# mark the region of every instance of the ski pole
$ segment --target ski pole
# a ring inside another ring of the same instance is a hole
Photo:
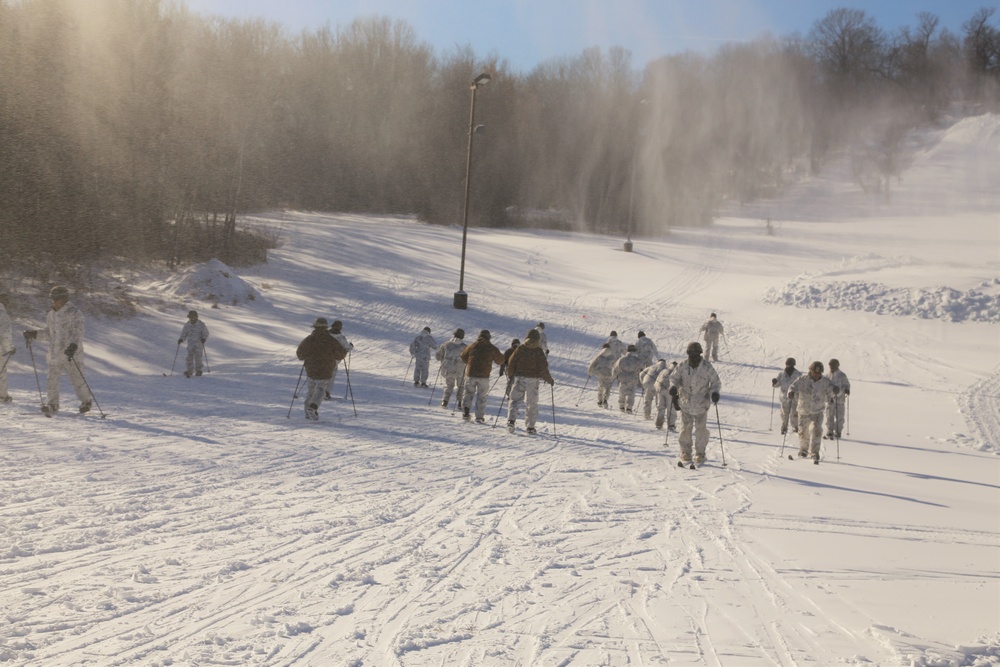
[[[833,399],[834,419],[835,428],[834,435],[836,442],[837,460],[839,463],[840,457],[839,445],[840,443],[840,430],[841,426],[839,422],[839,409],[836,394]]]
[[[588,375],[585,384],[581,390],[580,394],[576,402],[575,407],[579,407],[581,400],[592,376]]]
[[[717,424],[719,433],[720,441],[720,447],[722,459],[722,464],[725,468],[727,465],[725,458],[724,446],[722,437],[721,426],[721,421],[719,417],[718,405],[715,402],[715,406],[717,415]]]
[[[2,367],[0,367],[0,375],[2,375],[6,368],[11,357],[15,352],[16,350],[12,349],[11,351],[4,354],[5,359]]]
[[[345,365],[345,372],[347,388],[351,399],[353,411],[355,418],[357,418],[357,412],[350,380],[349,365]]]
[[[45,400],[43,399],[40,386],[40,382],[34,357],[30,338],[25,337],[26,344],[28,349],[36,381],[36,385],[38,389],[38,393],[40,401],[40,405],[44,408],[45,404]]]
[[[97,407],[101,415],[100,418],[105,420],[106,415],[103,411],[88,383],[75,357],[70,357],[70,359],[73,363],[94,403]]]
[[[432,390],[427,405],[430,406],[432,402],[434,393],[436,389],[436,386],[441,374],[441,367],[440,364],[433,384],[431,388]]]
[[[411,357],[405,372],[404,371],[404,376],[403,380],[401,384],[405,385],[407,381],[407,377],[409,376],[409,370],[413,363],[414,358],[411,354]]]
[[[180,340],[177,344],[177,347],[175,351],[175,355],[172,363],[169,376],[172,376],[174,371],[179,352],[181,344]],[[163,373],[164,376],[167,376],[167,373]]]
[[[202,347],[202,351],[204,358],[206,372],[210,374],[211,370],[207,356],[207,349],[203,343]]]
[[[556,415],[555,410],[554,387],[554,383],[550,385],[552,412],[553,437],[558,438],[556,431]]]
[[[850,433],[849,427],[850,421],[849,417],[850,415],[849,407],[850,401],[850,394],[846,394],[845,398],[846,418],[846,422],[845,426],[846,426],[845,432],[849,437]]]
[[[349,350],[347,358],[345,362],[345,373],[349,375],[349,370],[351,355],[352,350]],[[350,386],[348,381],[348,385],[345,389],[344,401],[346,400],[350,391]]]
[[[785,441],[787,437],[787,429],[783,434],[781,448],[779,453],[779,457],[783,457],[783,452],[785,444]]]
[[[769,430],[773,430],[773,422],[774,402],[776,386],[772,384],[772,397],[770,413]]]
[[[512,388],[513,380],[509,379],[506,389],[496,416],[492,428],[496,427],[499,417],[503,410],[504,403],[506,402],[509,397]]]
[[[294,403],[294,400],[298,397],[297,394],[301,381],[304,371],[305,366],[303,362],[298,379],[288,411],[287,418],[290,418],[292,407]]]

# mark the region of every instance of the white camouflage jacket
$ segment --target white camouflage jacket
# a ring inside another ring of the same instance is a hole
[[[446,377],[451,377],[460,376],[464,374],[466,364],[461,360],[461,354],[467,346],[463,339],[453,338],[439,347],[434,358],[441,362],[441,373]]]
[[[711,393],[721,391],[721,381],[715,369],[707,359],[702,359],[698,367],[693,369],[688,360],[681,361],[674,370],[670,377],[670,386],[678,388],[678,402],[682,411],[689,414],[697,415],[707,411],[711,404]]]
[[[77,344],[77,354],[83,355],[84,315],[73,303],[67,302],[57,311],[51,308],[46,315],[46,328],[40,331],[37,338],[48,340],[49,346],[47,357],[50,362],[65,360],[65,350],[72,342]]]
[[[6,354],[13,349],[12,322],[4,306],[0,303],[0,355]],[[0,360],[0,366],[4,362]]]
[[[639,375],[644,366],[642,361],[635,352],[628,352],[627,354],[616,361],[612,370],[612,376],[619,381],[620,384],[628,386],[635,386],[639,381]]]
[[[789,388],[788,397],[795,399],[796,409],[799,415],[812,415],[823,412],[827,404],[834,395],[833,391],[834,385],[828,377],[823,376],[816,380],[805,374],[794,382]]]

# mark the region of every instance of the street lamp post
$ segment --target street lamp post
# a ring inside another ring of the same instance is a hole
[[[474,124],[476,93],[477,89],[490,81],[492,77],[487,73],[482,73],[474,79],[470,87],[471,93],[471,102],[468,137],[467,164],[464,199],[463,226],[459,290],[454,294],[453,305],[455,309],[467,309],[468,296],[464,289],[464,279],[468,223],[469,201],[473,146],[473,137],[478,128]]]

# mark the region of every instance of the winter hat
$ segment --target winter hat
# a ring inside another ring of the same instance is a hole
[[[525,340],[540,340],[540,334],[537,330],[533,329],[526,333]]]
[[[197,311],[193,310],[190,310],[187,315],[188,318],[195,317],[199,316],[198,315]]]
[[[834,358],[829,360],[828,364],[831,368],[835,367],[839,367],[840,363],[838,359]]]
[[[50,290],[49,294],[50,300],[60,300],[69,298],[69,292],[67,288],[63,286],[55,286]]]
[[[545,327],[544,323],[542,322],[538,322],[536,326],[537,328],[544,329]]]
[[[629,344],[627,347],[627,351],[629,352],[633,352],[637,349],[635,345],[633,344]]]
[[[689,356],[693,353],[701,354],[703,351],[703,349],[699,342],[691,342],[687,347],[686,351]]]
[[[457,329],[456,329],[453,335],[457,338],[461,339],[464,338],[465,333],[463,329],[459,328]]]
[[[645,337],[646,334],[642,331],[640,330],[637,335],[638,339],[639,338]]]
[[[343,324],[340,320],[336,320],[331,324],[330,328],[334,331],[339,333],[342,329]]]
[[[325,329],[329,326],[326,318],[321,317],[316,319],[313,325],[313,328],[321,328]]]
[[[796,360],[793,358],[789,357],[785,362],[786,366],[794,367],[796,364]]]
[[[716,313],[712,312],[710,315],[711,318],[715,318],[717,317]]]
[[[617,331],[613,330],[610,332],[610,336],[615,336],[615,338],[618,334]]]
[[[520,345],[521,341],[517,338],[513,338],[511,342],[511,347],[515,347]]]
[[[485,329],[482,329],[479,334],[479,338],[487,340],[491,340],[491,334],[489,330]]]
[[[430,327],[424,327],[423,330],[424,332],[431,333],[431,331]]]
[[[817,371],[822,373],[824,369],[823,363],[819,361],[815,361],[810,364],[809,369],[811,371]]]

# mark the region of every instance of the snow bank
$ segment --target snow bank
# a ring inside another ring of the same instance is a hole
[[[857,310],[888,315],[913,316],[925,319],[944,319],[956,323],[965,320],[1000,323],[1000,278],[983,282],[978,289],[961,291],[946,287],[926,289],[890,288],[882,284],[860,280],[817,284],[810,277],[799,277],[781,287],[769,289],[764,298],[766,303],[833,310]]]
[[[251,285],[245,281],[229,267],[218,259],[213,259],[206,263],[194,266],[167,280],[164,291],[183,300],[194,300],[211,302],[213,306],[222,305],[238,305],[262,300],[261,294]]]

